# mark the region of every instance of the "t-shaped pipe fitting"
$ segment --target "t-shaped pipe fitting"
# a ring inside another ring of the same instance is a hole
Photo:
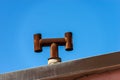
[[[56,38],[42,39],[41,34],[35,34],[34,37],[34,51],[37,52],[41,52],[42,51],[42,47],[47,46],[51,46],[50,51],[51,49],[50,54],[51,55],[49,59],[48,64],[56,63],[57,62],[61,62],[61,59],[59,58],[58,51],[58,46],[65,46],[67,51],[73,50],[72,37],[72,33],[71,32],[67,32],[66,34],[65,32],[65,38]]]

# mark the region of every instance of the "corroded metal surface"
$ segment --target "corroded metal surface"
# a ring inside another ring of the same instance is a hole
[[[25,70],[10,73],[2,74],[0,76],[0,80],[75,80],[84,76],[93,74],[98,73],[100,73],[113,70],[120,69],[120,52],[114,52],[116,53],[107,54],[99,56],[93,57],[82,59],[72,61],[63,63],[41,67]]]
[[[50,50],[50,55],[51,55],[49,59],[52,59],[50,58],[55,59],[60,59],[58,53],[58,46],[65,46],[66,48],[66,50],[73,50],[72,36],[72,33],[71,32],[67,32],[66,34],[65,32],[65,38],[54,38],[42,39],[41,34],[35,34],[34,37],[34,51],[37,52],[41,52],[42,51],[42,47],[46,46],[50,46],[51,47]]]
[[[42,47],[45,46],[51,46],[52,43],[56,43],[56,44],[61,46],[65,45],[67,51],[68,50],[72,50],[73,48],[72,37],[72,33],[70,32],[66,32],[65,34],[65,38],[54,38],[42,39],[41,34],[35,34],[34,37],[34,51],[37,52],[41,52],[42,51]]]

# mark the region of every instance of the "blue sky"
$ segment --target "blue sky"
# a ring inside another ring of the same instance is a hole
[[[0,57],[0,73],[10,72],[13,71],[36,67],[40,66],[47,65],[47,60],[49,57],[50,48],[48,47],[43,48],[43,52],[42,52],[38,54],[34,52],[33,47],[33,34],[37,33],[41,33],[43,36],[43,38],[54,37],[64,37],[64,33],[67,32],[72,32],[73,34],[73,38],[74,50],[69,52],[65,51],[65,47],[59,47],[59,54],[62,59],[63,62],[78,59],[104,54],[111,52],[115,52],[120,50],[120,1],[118,0],[1,0],[0,3]]]

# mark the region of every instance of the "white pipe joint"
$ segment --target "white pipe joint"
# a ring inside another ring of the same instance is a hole
[[[61,61],[61,59],[59,58],[49,58],[48,61],[48,65],[57,64],[55,63],[60,63]]]

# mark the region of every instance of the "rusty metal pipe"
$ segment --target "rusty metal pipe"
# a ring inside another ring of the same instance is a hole
[[[66,34],[65,32],[65,39],[66,43],[65,47],[66,45],[66,50],[68,51],[73,50],[73,46],[72,39],[72,33],[71,32],[67,32]]]
[[[41,46],[39,41],[41,38],[41,34],[35,34],[34,37],[34,51],[37,52],[41,52],[42,50],[42,46]]]
[[[56,43],[52,43],[50,49],[50,58],[58,58],[58,45]]]
[[[58,46],[65,46],[66,50],[68,51],[73,50],[72,35],[72,33],[71,32],[67,32],[66,34],[65,32],[65,38],[54,38],[42,39],[41,34],[35,34],[34,37],[34,51],[37,52],[41,52],[42,51],[42,47],[47,46],[51,46],[50,50],[50,54],[51,56],[48,61],[49,64],[59,62],[62,60],[59,58],[58,51]]]
[[[52,43],[50,47],[50,58],[48,59],[48,63],[49,65],[61,62],[61,58],[59,58],[58,51],[58,45],[56,43]]]
[[[49,46],[53,43],[56,43],[58,45],[65,45],[66,42],[64,38],[49,38],[47,39],[40,39],[40,44],[43,46]]]

